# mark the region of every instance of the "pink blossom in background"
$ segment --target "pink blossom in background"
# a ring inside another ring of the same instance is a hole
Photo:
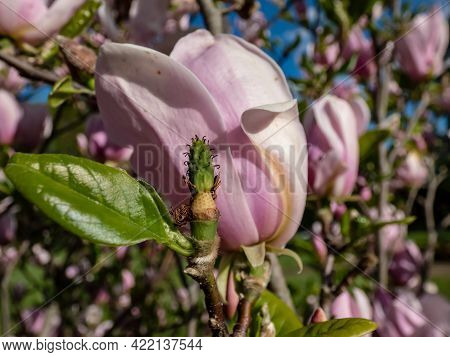
[[[121,271],[122,282],[122,286],[123,292],[127,292],[132,289],[135,285],[135,280],[134,276],[129,270],[125,269]]]
[[[316,46],[314,50],[314,59],[315,63],[327,67],[333,66],[336,64],[338,57],[340,53],[340,47],[334,36],[328,34],[323,40],[320,46]]]
[[[331,315],[335,318],[361,318],[372,319],[372,307],[369,299],[362,289],[354,288],[351,293],[347,290],[341,293],[333,302],[330,307]]]
[[[378,327],[376,331],[379,336],[400,337],[404,337],[413,336],[420,328],[424,327],[427,323],[421,302],[417,298],[412,292],[400,290],[394,296],[382,289],[378,289],[375,293],[374,302],[374,311],[373,320],[377,323]]]
[[[36,104],[22,103],[23,115],[18,125],[14,141],[14,147],[18,149],[18,150],[31,151],[38,147],[51,132],[53,123],[48,112],[48,108],[46,104]]]
[[[129,40],[133,43],[144,46],[148,46],[164,53],[170,53],[177,41],[188,32],[190,24],[190,15],[198,11],[198,6],[195,0],[134,0],[130,9],[129,20]]]
[[[408,153],[405,159],[401,165],[397,170],[397,177],[400,182],[405,186],[412,187],[419,187],[423,186],[426,182],[428,178],[428,169],[425,163],[423,158],[417,151],[412,151]]]
[[[314,250],[314,251],[321,264],[325,264],[328,253],[328,249],[323,237],[320,236],[316,234],[313,234],[311,240],[312,238],[312,242]]]
[[[263,45],[263,41],[259,37],[261,31],[263,31],[267,24],[267,19],[262,11],[254,11],[249,19],[243,19],[239,17],[237,21],[237,25],[242,34],[242,37],[248,41],[249,41],[260,47]]]
[[[319,195],[330,195],[334,197],[343,197],[351,194],[355,185],[358,173],[359,153],[357,123],[358,119],[349,103],[333,95],[328,95],[315,102],[305,115],[304,124],[309,147],[309,184],[312,191]]]
[[[449,27],[448,22],[441,10],[434,10],[429,13],[422,13],[415,16],[405,33],[395,44],[396,58],[399,64],[401,70],[414,80],[418,81],[424,79],[429,76],[438,75],[444,70],[444,56],[448,46],[449,40]]]
[[[125,147],[117,145],[111,142],[105,130],[101,116],[93,114],[87,121],[85,134],[77,134],[77,142],[81,153],[94,159],[101,162],[110,161],[124,162],[129,160],[132,154],[133,150],[131,147]]]
[[[403,249],[396,252],[393,257],[389,269],[390,276],[397,285],[407,285],[412,288],[416,286],[419,282],[420,269],[421,269],[423,262],[423,258],[420,250],[414,242],[410,241],[406,241]]]
[[[20,76],[19,72],[14,68],[7,66],[4,62],[0,61],[0,87],[8,91],[15,93],[22,89],[26,83],[26,79]]]
[[[46,0],[2,0],[0,3],[0,34],[11,36],[17,40],[36,45],[40,44],[58,32],[71,18],[86,0],[56,0],[48,8]]]
[[[22,117],[23,113],[22,109],[12,94],[4,90],[0,89],[0,145],[10,145],[13,143],[17,128],[19,122]]]
[[[395,224],[388,224],[381,228],[380,233],[382,240],[382,247],[390,254],[404,250],[405,242],[406,230],[406,226],[403,224],[393,223]],[[396,221],[401,220],[405,218],[405,213],[392,205],[386,205],[380,217],[376,208],[370,209],[370,215],[372,219],[377,220],[384,222]]]
[[[334,87],[331,93],[347,101],[350,105],[357,120],[357,127],[358,135],[362,135],[367,131],[371,118],[370,108],[367,103],[361,95],[356,80],[352,78],[353,79],[346,79],[343,83],[339,83],[336,87]]]
[[[306,197],[307,161],[305,157],[306,144],[303,129],[298,119],[297,102],[292,97],[284,75],[276,63],[254,45],[232,35],[213,36],[205,30],[199,30],[180,39],[169,57],[153,50],[131,45],[109,44],[102,46],[97,65],[96,89],[98,102],[108,135],[120,145],[132,145],[135,149],[131,162],[138,174],[155,186],[175,206],[187,199],[188,189],[182,178],[186,171],[183,153],[192,137],[205,135],[219,151],[215,162],[220,165],[221,186],[217,193],[217,202],[221,215],[219,231],[225,249],[237,250],[242,245],[250,245],[263,241],[276,246],[283,246],[296,232],[302,218]]]
[[[432,337],[448,337],[450,334],[450,304],[448,300],[442,296],[437,294],[428,294],[426,293],[420,297],[420,301],[424,315],[427,319],[427,323],[418,329],[416,331],[415,336]]]
[[[375,50],[371,39],[365,35],[361,24],[357,24],[352,29],[349,34],[347,41],[344,46],[342,51],[342,55],[345,60],[350,60],[354,55],[357,56],[357,61],[354,73],[364,77],[370,78],[376,73],[376,61],[374,60]]]

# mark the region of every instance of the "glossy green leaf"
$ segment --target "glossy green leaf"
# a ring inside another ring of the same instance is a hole
[[[91,95],[94,93],[86,88],[76,88],[70,76],[66,76],[55,84],[49,96],[48,102],[50,109],[55,110],[63,104],[70,98],[75,94],[86,94]]]
[[[64,26],[60,32],[62,36],[73,38],[79,35],[84,32],[87,27],[91,24],[98,9],[101,5],[101,0],[88,0],[82,5],[68,23]]]
[[[104,165],[82,158],[65,155],[47,154],[43,155],[27,154],[15,154],[6,168],[6,174],[19,192],[52,219],[71,232],[83,238],[99,244],[117,246],[134,244],[148,240],[154,240],[184,255],[189,255],[192,251],[191,242],[175,228],[165,207],[156,192],[151,192],[124,171]]]
[[[267,290],[265,290],[260,297],[256,302],[253,308],[252,315],[256,316],[264,304],[268,305],[271,320],[275,326],[276,330],[276,336],[280,337],[287,336],[292,332],[298,330],[303,326],[297,316],[295,312],[291,309],[280,299],[275,295]]]
[[[362,135],[359,139],[359,143],[360,159],[362,161],[366,160],[376,149],[377,145],[388,137],[390,133],[390,131],[386,129],[381,129],[379,130],[374,130],[368,131]]]
[[[342,319],[337,319],[315,324],[308,325],[290,333],[289,334],[290,337],[358,337],[366,335],[374,331],[377,327],[376,323],[367,319],[357,318],[346,318]]]

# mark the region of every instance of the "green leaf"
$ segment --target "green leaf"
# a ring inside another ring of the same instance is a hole
[[[280,248],[267,245],[267,250],[276,254],[280,256],[287,256],[293,259],[297,265],[298,270],[297,273],[300,274],[303,270],[303,263],[300,257],[295,251],[285,248]]]
[[[360,159],[362,161],[366,160],[375,150],[376,152],[376,146],[390,135],[390,131],[386,129],[380,129],[378,130],[374,130],[368,131],[362,135],[359,139],[359,143]]]
[[[84,94],[93,95],[93,92],[85,88],[77,88],[75,87],[71,77],[69,76],[63,78],[54,85],[52,90],[49,96],[48,103],[51,110],[55,110],[63,104],[75,94]]]
[[[47,215],[69,231],[83,238],[95,243],[114,246],[129,245],[148,240],[154,240],[186,256],[192,253],[192,244],[172,225],[167,211],[156,192],[151,193],[124,171],[81,158],[65,155],[48,154],[40,155],[19,153],[13,156],[5,170],[6,174],[21,194],[38,207]]]
[[[290,333],[299,329],[303,326],[302,324],[296,315],[296,313],[289,308],[284,302],[275,295],[267,290],[265,290],[261,295],[254,305],[252,313],[252,316],[256,316],[261,309],[264,304],[268,305],[271,320],[275,326],[276,330],[276,336],[281,337],[290,335]]]
[[[84,32],[87,27],[91,24],[98,9],[101,5],[101,0],[88,0],[82,5],[68,23],[64,26],[60,32],[60,35],[71,38],[73,38],[79,35]]]
[[[241,246],[248,261],[253,268],[259,267],[263,265],[265,259],[266,247],[265,242],[261,242],[263,243],[256,244],[252,246]]]
[[[357,318],[345,318],[343,319],[337,319],[309,325],[301,328],[288,334],[289,337],[358,337],[363,336],[374,331],[377,327],[376,323],[367,319]]]

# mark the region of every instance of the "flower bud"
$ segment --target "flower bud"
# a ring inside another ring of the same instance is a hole
[[[328,320],[326,315],[324,311],[321,307],[319,307],[315,309],[309,320],[309,324],[324,322]]]
[[[419,282],[419,275],[423,262],[423,258],[420,250],[415,243],[411,241],[407,241],[403,250],[396,252],[393,257],[392,262],[389,268],[389,273],[396,285],[406,285],[412,288]]]
[[[10,145],[13,143],[16,133],[19,121],[22,118],[23,112],[21,108],[16,100],[13,95],[8,92],[4,90],[0,89],[0,145]]]
[[[92,115],[87,121],[85,133],[77,135],[77,141],[79,149],[81,153],[98,161],[101,162],[109,161],[124,162],[129,160],[132,154],[133,150],[131,147],[117,145],[111,142],[105,130],[103,121],[99,115]]]
[[[396,57],[402,71],[414,80],[418,81],[424,79],[429,76],[439,75],[444,69],[444,58],[449,40],[449,28],[448,21],[444,16],[442,12],[433,10],[433,13],[427,14],[420,14],[414,17],[408,28],[405,32],[405,35],[399,38],[395,45]]]
[[[397,172],[397,177],[404,186],[413,187],[419,187],[423,186],[426,182],[428,177],[428,169],[423,159],[418,152],[414,151],[409,152],[404,161],[398,169]]]
[[[315,102],[305,115],[305,130],[309,146],[308,150],[309,166],[308,179],[311,190],[320,196],[329,195],[333,197],[343,197],[351,194],[357,179],[359,160],[359,154],[357,124],[357,119],[350,105],[344,100],[332,95],[327,96]]]

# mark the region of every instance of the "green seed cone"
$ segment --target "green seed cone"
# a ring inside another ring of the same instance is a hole
[[[214,185],[214,167],[212,161],[211,149],[205,139],[200,139],[196,136],[192,141],[189,153],[188,176],[190,181],[193,185],[193,190],[198,193],[203,192],[210,192]]]

